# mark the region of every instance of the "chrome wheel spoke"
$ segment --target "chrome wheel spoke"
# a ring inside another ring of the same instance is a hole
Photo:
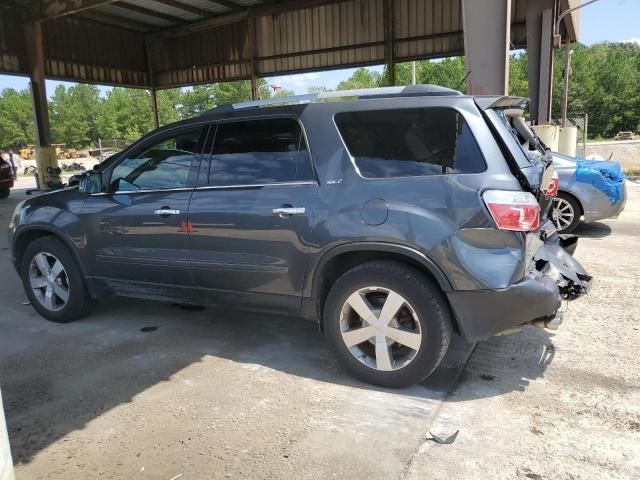
[[[421,342],[421,335],[413,332],[398,328],[388,327],[386,328],[385,335],[399,344],[403,345],[417,351],[419,349]]]
[[[376,333],[373,327],[367,326],[361,328],[355,329],[342,333],[343,338],[346,346],[350,348],[360,344],[368,340],[376,335]]]
[[[388,371],[392,370],[392,357],[389,344],[387,344],[386,337],[382,335],[377,335],[375,341],[375,345],[376,367],[379,370]]]
[[[57,284],[54,288],[55,295],[59,297],[62,301],[66,303],[67,302],[69,297],[69,293],[68,289],[63,287]]]
[[[48,262],[46,255],[42,253],[36,255],[34,259],[36,263],[36,265],[42,276],[46,276],[49,275],[51,269]]]
[[[51,275],[53,278],[57,278],[64,270],[62,263],[58,260],[57,259],[52,268],[51,269]]]
[[[375,315],[369,303],[366,300],[359,292],[355,292],[347,298],[347,303],[362,319],[366,321],[371,318],[376,316]]]
[[[381,312],[380,313],[379,318],[387,325],[394,319],[405,302],[404,298],[395,292],[391,291],[388,295],[386,299]]]
[[[40,289],[46,287],[48,283],[47,282],[46,278],[41,276],[33,276],[31,277],[30,278],[30,284],[33,290],[34,289]]]
[[[44,297],[44,305],[47,309],[52,310],[54,310],[55,306],[54,299],[53,295],[54,295],[53,289],[47,287]]]

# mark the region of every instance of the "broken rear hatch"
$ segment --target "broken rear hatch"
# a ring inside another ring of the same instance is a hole
[[[552,153],[525,122],[524,112],[528,100],[517,97],[475,97],[476,104],[480,107],[502,150],[512,172],[521,185],[523,190],[536,196],[540,209],[540,227],[526,234],[527,275],[550,290],[557,289],[561,299],[573,300],[587,293],[591,289],[592,278],[573,256],[577,246],[578,237],[574,235],[559,235],[549,216],[553,198],[557,193],[557,175],[554,174]]]

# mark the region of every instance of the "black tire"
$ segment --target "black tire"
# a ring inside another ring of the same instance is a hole
[[[566,202],[570,205],[573,212],[573,219],[567,226],[562,229],[558,228],[558,224],[554,219],[554,223],[559,232],[563,234],[568,234],[574,231],[580,223],[582,214],[582,209],[580,204],[575,197],[571,195],[564,192],[558,192],[557,198],[553,200],[551,215],[553,215],[555,209],[558,203],[558,200]]]
[[[90,297],[82,273],[69,249],[57,238],[50,236],[45,236],[37,239],[27,246],[22,256],[20,267],[21,276],[26,294],[35,310],[43,317],[51,322],[64,323],[76,320],[86,315],[94,308],[96,301]],[[65,272],[68,286],[68,299],[65,305],[58,310],[49,310],[37,298],[30,284],[30,274],[31,262],[40,252],[51,255],[61,262]]]
[[[10,193],[10,189],[8,188],[4,188],[0,189],[0,199],[5,199],[9,197]]]
[[[323,319],[325,331],[331,347],[341,364],[355,377],[365,382],[385,387],[396,388],[406,387],[420,382],[430,375],[440,363],[448,348],[452,332],[452,323],[448,305],[440,289],[429,279],[419,271],[407,265],[392,261],[372,261],[355,267],[344,274],[336,281],[325,302]],[[354,356],[343,340],[340,323],[341,312],[350,295],[358,290],[373,286],[397,292],[409,303],[416,315],[422,337],[420,345],[411,361],[403,367],[389,371],[383,371],[364,364]]]

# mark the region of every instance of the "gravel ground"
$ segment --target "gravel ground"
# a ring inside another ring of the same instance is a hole
[[[564,324],[555,336],[532,327],[478,345],[464,370],[460,384],[444,403],[471,350],[459,341],[435,376],[423,385],[399,391],[376,389],[354,381],[339,368],[312,324],[282,317],[215,310],[188,311],[157,303],[118,299],[103,302],[90,318],[68,325],[46,323],[25,305],[22,290],[4,252],[0,252],[0,379],[18,479],[173,479],[252,478],[448,479],[483,478],[563,479],[640,478],[640,392],[638,348],[640,323],[638,253],[640,246],[640,186],[629,186],[629,203],[621,218],[581,227],[577,257],[596,278],[592,294],[568,306]],[[440,445],[426,439],[429,431],[444,436],[461,430],[454,444]],[[0,203],[0,222],[6,223],[10,209],[24,194],[16,190],[8,203]],[[140,329],[151,326],[158,329],[144,334]],[[0,248],[6,249],[6,239],[0,236]]]

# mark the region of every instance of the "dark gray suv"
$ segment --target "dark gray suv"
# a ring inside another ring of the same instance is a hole
[[[527,126],[522,116],[526,101],[511,97],[471,97],[433,85],[316,94],[220,107],[197,118],[167,126],[149,134],[81,179],[78,185],[30,199],[17,206],[9,231],[13,261],[34,308],[49,321],[68,322],[89,313],[96,300],[112,294],[188,304],[211,304],[290,313],[317,321],[338,358],[351,373],[369,383],[394,387],[420,382],[439,365],[454,332],[473,342],[528,323],[553,328],[560,322],[561,299],[574,299],[589,290],[591,279],[572,256],[577,239],[559,235],[547,216],[557,185],[549,152]]]

